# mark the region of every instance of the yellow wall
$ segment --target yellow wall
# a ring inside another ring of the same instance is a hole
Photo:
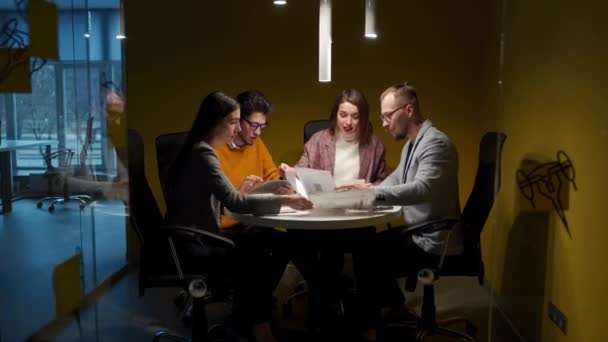
[[[470,191],[476,160],[477,143],[481,133],[472,102],[473,90],[474,51],[479,41],[475,38],[475,22],[463,18],[477,10],[472,1],[455,3],[442,1],[406,2],[397,0],[385,1],[378,7],[379,39],[372,42],[363,38],[364,3],[354,6],[352,0],[335,0],[333,8],[333,82],[326,84],[317,82],[318,20],[318,1],[290,1],[285,8],[277,8],[269,1],[195,1],[186,5],[170,6],[164,1],[126,1],[128,108],[128,125],[140,131],[147,146],[146,157],[147,173],[156,195],[160,199],[153,141],[160,134],[188,129],[203,96],[216,89],[234,95],[247,88],[257,88],[263,91],[275,105],[270,127],[264,133],[264,138],[276,161],[294,163],[301,153],[303,124],[309,119],[327,118],[335,95],[345,87],[357,87],[364,91],[370,103],[376,131],[387,146],[389,167],[396,167],[403,142],[394,142],[382,129],[378,118],[380,93],[392,83],[408,80],[418,87],[423,111],[455,141],[461,154],[461,186],[465,195]]]
[[[484,235],[484,246],[490,281],[499,294],[500,302],[522,334],[530,341],[605,341],[603,331],[608,313],[607,276],[603,269],[608,232],[605,218],[607,186],[605,180],[607,167],[608,117],[605,83],[608,78],[607,58],[608,27],[604,15],[608,9],[604,1],[567,2],[563,0],[541,1],[508,0],[504,20],[505,46],[502,98],[494,85],[499,71],[497,48],[498,34],[485,45],[490,68],[484,70],[482,80],[489,86],[481,105],[498,108],[497,122],[491,123],[508,134],[503,157],[503,187],[492,217]],[[575,166],[578,191],[570,190],[570,208],[565,212],[572,235],[570,238],[556,213],[531,213],[520,210],[522,203],[515,181],[515,173],[526,156],[534,155],[543,160],[556,160],[555,153],[561,149],[567,152]],[[553,301],[568,317],[568,332],[566,337],[547,319],[547,304]],[[490,31],[497,33],[500,27],[500,2],[496,1],[491,15],[499,19],[490,23]]]

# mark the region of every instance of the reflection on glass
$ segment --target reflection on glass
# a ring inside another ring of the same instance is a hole
[[[70,2],[50,1],[58,6],[59,60],[48,62],[31,76],[32,94],[0,93],[0,146],[5,148],[8,141],[35,142],[31,146],[3,151],[1,160],[8,160],[8,173],[1,174],[9,188],[2,187],[2,214],[0,218],[0,274],[10,274],[11,278],[0,281],[0,323],[3,341],[24,341],[56,318],[55,289],[52,282],[53,269],[75,255],[81,256],[82,263],[77,278],[85,296],[126,265],[127,161],[123,158],[126,138],[122,67],[122,43],[115,37],[120,30],[119,1],[104,0],[95,2],[95,7],[85,0],[77,0]],[[29,24],[21,6],[27,1],[4,1],[0,9],[0,26],[13,18],[23,36],[23,44],[28,45]],[[90,317],[82,317],[83,326],[93,326]]]

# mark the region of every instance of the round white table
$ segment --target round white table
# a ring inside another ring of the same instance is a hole
[[[279,214],[258,216],[250,214],[240,214],[231,212],[226,210],[226,215],[244,224],[256,226],[275,227],[281,227],[289,229],[316,230],[333,230],[359,228],[369,227],[399,219],[402,213],[402,207],[398,206],[383,208],[378,208],[370,210],[337,209],[327,210],[295,211],[288,208],[283,208]]]

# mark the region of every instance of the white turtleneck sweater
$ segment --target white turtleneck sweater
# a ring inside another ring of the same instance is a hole
[[[336,187],[345,184],[351,184],[359,178],[360,161],[359,158],[359,144],[356,136],[346,136],[337,131],[336,138],[335,154],[334,177]]]

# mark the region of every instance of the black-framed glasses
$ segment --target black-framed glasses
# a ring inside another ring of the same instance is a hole
[[[380,113],[379,115],[382,121],[390,122],[392,118],[392,117],[397,111],[406,107],[407,105],[408,104],[400,106],[399,107],[388,113]]]
[[[248,123],[248,124],[253,130],[257,130],[259,128],[261,131],[269,126],[269,123],[267,122],[263,123],[253,122],[247,119],[243,118],[242,120]]]

